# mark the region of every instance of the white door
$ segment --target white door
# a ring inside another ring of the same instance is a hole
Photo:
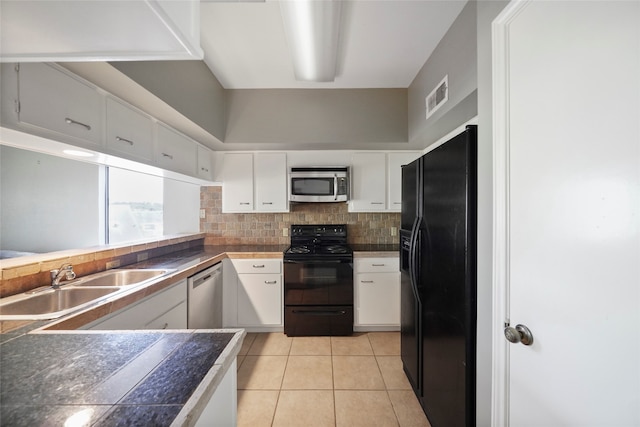
[[[494,22],[495,203],[494,354],[494,425],[550,427],[561,426],[640,426],[640,1],[530,2],[511,3]],[[534,337],[533,345],[507,343],[502,330],[505,322],[527,325]]]

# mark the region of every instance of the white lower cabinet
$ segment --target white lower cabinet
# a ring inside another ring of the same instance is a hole
[[[226,373],[197,420],[194,425],[197,427],[223,427],[236,426],[237,422],[237,362],[234,360]]]
[[[282,259],[276,259],[260,258],[258,259],[239,259],[223,260],[223,266],[224,270],[223,277],[224,288],[223,293],[224,304],[223,319],[224,327],[243,327],[252,331],[281,330],[283,326],[283,296],[282,273]]]
[[[282,306],[281,304],[282,294],[281,274],[238,274],[238,326],[273,326],[282,324]]]
[[[379,257],[381,258],[355,258],[354,263],[354,288],[356,310],[355,317],[355,327],[372,328],[370,327],[396,328],[400,326],[400,283],[399,260],[395,258]]]
[[[85,326],[83,329],[102,330],[123,330],[146,329],[187,329],[187,281],[183,280],[168,288],[154,294],[130,306],[125,307],[117,312],[102,318]]]

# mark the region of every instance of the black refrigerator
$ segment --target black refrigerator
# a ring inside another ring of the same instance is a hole
[[[401,354],[404,370],[432,426],[436,427],[475,426],[476,315],[477,133],[476,126],[467,126],[465,131],[411,163],[402,167],[402,206],[400,240],[401,295]]]

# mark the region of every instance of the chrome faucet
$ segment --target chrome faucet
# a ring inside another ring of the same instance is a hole
[[[59,269],[55,269],[50,271],[51,283],[51,288],[55,289],[59,289],[60,285],[60,282],[64,279],[68,281],[75,279],[76,275],[71,264],[65,262]]]

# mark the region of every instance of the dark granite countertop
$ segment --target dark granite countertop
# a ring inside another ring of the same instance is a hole
[[[86,417],[87,423],[74,425],[121,426],[169,426],[199,416],[193,411],[201,411],[206,402],[189,402],[190,399],[203,400],[202,393],[196,392],[206,377],[219,383],[237,355],[245,334],[244,330],[191,330],[187,331],[128,331],[91,333],[83,332],[32,333],[14,337],[3,342],[0,346],[0,422],[8,426],[63,426],[70,417]],[[206,375],[216,368],[214,377]]]

